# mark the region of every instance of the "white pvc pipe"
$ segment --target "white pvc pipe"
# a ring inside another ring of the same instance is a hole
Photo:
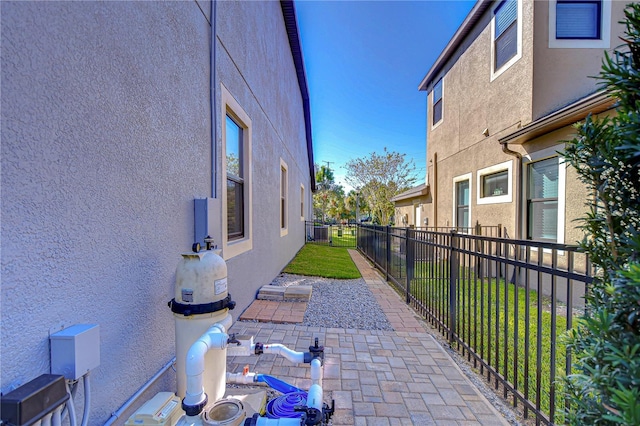
[[[204,390],[203,379],[203,375],[205,368],[205,355],[209,350],[214,349],[222,350],[226,348],[229,336],[226,334],[224,326],[220,324],[214,324],[191,346],[187,353],[185,368],[186,378],[186,388],[185,397],[183,401],[184,405],[193,406],[198,405],[204,402],[206,396]]]
[[[81,426],[88,426],[88,422],[90,413],[91,397],[91,392],[89,376],[89,371],[83,376],[84,398],[84,408]]]
[[[290,361],[294,363],[304,363],[304,353],[292,350],[281,344],[263,344],[263,353],[267,354],[268,353],[272,354],[276,354],[284,357]],[[255,348],[255,343],[252,347],[252,352]]]
[[[48,413],[39,421],[42,426],[51,426],[52,413]]]
[[[323,372],[322,364],[320,360],[318,358],[314,358],[311,362],[311,369],[310,373],[312,382],[312,384],[317,384],[321,386],[322,386]]]
[[[69,392],[68,382],[67,384],[67,390],[69,397],[69,398],[66,403],[67,408],[69,413],[70,426],[75,426],[77,425],[76,420],[76,415],[73,397],[70,391]]]
[[[54,411],[52,421],[52,426],[61,426],[62,424],[62,412],[63,406],[61,405]]]
[[[226,372],[226,382],[229,384],[255,384],[255,379],[256,373],[252,372],[248,372],[247,374],[239,373],[232,373]]]

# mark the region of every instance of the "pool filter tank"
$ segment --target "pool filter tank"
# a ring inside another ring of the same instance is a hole
[[[235,302],[232,301],[227,288],[227,267],[218,250],[213,251],[208,243],[208,250],[200,250],[199,244],[195,244],[192,252],[183,254],[176,270],[175,298],[169,302],[175,321],[177,395],[181,398],[185,397],[187,382],[186,364],[188,351],[194,343],[215,324],[222,325],[226,331],[233,324],[229,311],[235,307]],[[225,392],[226,364],[227,348],[219,350],[209,350],[204,357],[203,387],[209,401],[213,402],[222,398]]]

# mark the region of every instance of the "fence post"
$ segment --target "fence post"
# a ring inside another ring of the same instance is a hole
[[[411,283],[414,277],[415,259],[415,230],[407,228],[405,233],[406,237],[406,280],[405,293],[406,303],[410,305],[411,299],[410,297],[411,293]]]
[[[457,319],[456,310],[457,301],[456,294],[459,268],[458,263],[458,237],[455,230],[450,231],[451,240],[449,252],[449,341],[450,345],[453,345]]]
[[[391,258],[391,250],[390,227],[388,224],[386,227],[386,254],[385,258],[386,262],[385,267],[385,279],[388,283],[389,279],[389,273]]]

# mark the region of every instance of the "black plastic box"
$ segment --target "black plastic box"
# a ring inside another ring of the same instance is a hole
[[[63,375],[44,374],[1,397],[1,409],[0,407],[1,418],[4,423],[9,425],[26,426],[33,424],[65,402],[69,399]]]

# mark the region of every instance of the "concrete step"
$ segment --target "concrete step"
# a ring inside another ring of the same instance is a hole
[[[282,301],[286,300],[291,301],[296,301],[307,302],[311,299],[312,286],[302,285],[287,286],[289,287],[270,285],[265,285],[260,288],[257,297],[258,300],[267,300]]]

